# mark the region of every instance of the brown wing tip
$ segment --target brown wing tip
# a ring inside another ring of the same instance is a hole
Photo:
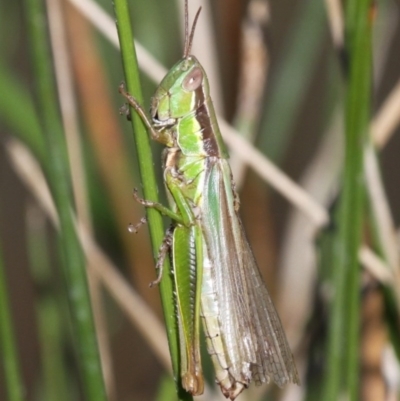
[[[236,383],[235,387],[229,389],[225,389],[221,387],[221,390],[224,396],[232,401],[234,401],[247,386],[244,386],[244,385],[240,383]]]

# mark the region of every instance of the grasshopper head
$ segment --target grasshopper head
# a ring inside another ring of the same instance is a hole
[[[195,111],[209,96],[209,86],[207,77],[202,66],[194,56],[190,55],[180,60],[166,75],[157,89],[152,101],[151,114],[154,119],[161,123],[182,117]]]
[[[151,110],[151,115],[155,123],[162,125],[167,125],[174,124],[176,119],[191,113],[195,112],[198,107],[203,104],[209,95],[209,87],[207,77],[203,68],[196,58],[190,54],[196,25],[201,10],[201,6],[195,16],[190,35],[189,31],[188,0],[185,0],[185,45],[183,57],[166,75],[157,89],[152,101]]]

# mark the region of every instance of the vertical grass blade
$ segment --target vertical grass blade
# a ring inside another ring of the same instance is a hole
[[[336,401],[342,392],[351,401],[358,400],[359,355],[360,271],[358,260],[358,250],[360,245],[364,208],[363,153],[367,138],[370,110],[371,82],[371,22],[369,18],[370,0],[348,0],[346,4],[346,15],[345,24],[346,28],[345,43],[348,60],[348,79],[346,83],[345,106],[345,157],[342,189],[337,220],[338,232],[335,242],[332,274],[333,278],[334,297],[332,305],[328,349],[327,353],[328,363],[324,395],[327,400]]]
[[[142,92],[139,77],[139,73],[135,49],[133,45],[133,38],[129,13],[128,5],[126,0],[114,0],[114,7],[121,50],[121,54],[127,89],[140,102],[142,102]],[[179,344],[177,327],[175,319],[175,313],[173,293],[173,282],[169,273],[170,267],[167,259],[168,265],[164,267],[164,274],[160,285],[160,289],[164,315],[167,328],[168,339],[174,375],[177,385],[179,398],[183,400],[189,400],[193,398],[181,388],[180,381],[176,380],[179,376]],[[144,197],[153,201],[158,201],[158,191],[153,166],[153,160],[148,135],[137,113],[132,112],[132,126],[138,154],[138,159],[140,174],[143,185],[143,189]],[[164,236],[164,230],[161,216],[157,211],[149,209],[146,210],[148,218],[154,256],[156,257],[161,243]]]
[[[9,401],[21,401],[24,399],[23,394],[23,387],[19,368],[18,357],[15,342],[15,337],[13,332],[12,321],[10,310],[5,273],[5,268],[1,246],[0,249],[0,347],[4,369],[6,389]]]
[[[259,148],[273,161],[279,164],[284,156],[285,150],[290,140],[291,129],[295,121],[306,90],[311,80],[316,61],[321,49],[321,44],[324,37],[325,27],[325,18],[323,2],[308,0],[295,5],[299,8],[297,22],[292,30],[289,43],[280,67],[277,71],[276,76],[269,81],[271,86],[262,119],[260,130],[260,137],[258,141]]]
[[[23,141],[32,151],[39,160],[42,165],[45,159],[45,148],[44,139],[42,134],[37,116],[35,112],[33,102],[26,90],[26,86],[22,85],[14,74],[7,68],[3,64],[2,60],[0,60],[0,117],[5,124],[12,129],[13,134]],[[21,118],[21,110],[23,110],[24,118]]]
[[[78,354],[78,360],[81,370],[83,389],[86,401],[106,401],[106,396],[98,351],[87,283],[85,259],[76,234],[72,215],[73,207],[68,159],[66,153],[66,148],[57,107],[57,99],[55,95],[55,89],[45,21],[45,13],[44,6],[41,0],[25,0],[32,51],[32,57],[35,81],[37,85],[37,95],[39,107],[39,112],[44,133],[47,153],[47,169],[50,183],[60,220],[59,240],[65,272],[71,315],[73,319],[74,338]]]

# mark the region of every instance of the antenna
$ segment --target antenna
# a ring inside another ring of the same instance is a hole
[[[191,31],[189,36],[189,23],[188,0],[185,0],[185,37],[184,58],[186,58],[190,55],[190,51],[191,51],[195,29],[199,15],[201,11],[202,7],[199,8],[196,14],[192,27]]]

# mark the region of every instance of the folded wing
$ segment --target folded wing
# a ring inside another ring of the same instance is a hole
[[[299,383],[296,367],[279,318],[262,279],[235,208],[234,196],[231,185],[231,171],[226,159],[210,158],[210,164],[205,182],[202,206],[202,225],[208,256],[209,268],[205,265],[203,315],[208,303],[213,302],[219,331],[211,330],[213,337],[208,340],[209,347],[215,353],[219,353],[218,357],[213,359],[215,365],[222,361],[226,366],[215,366],[216,370],[225,369],[229,379],[220,384],[224,393],[232,399],[253,380],[258,384],[272,380],[281,387],[290,382]],[[207,332],[207,320],[204,320]]]

